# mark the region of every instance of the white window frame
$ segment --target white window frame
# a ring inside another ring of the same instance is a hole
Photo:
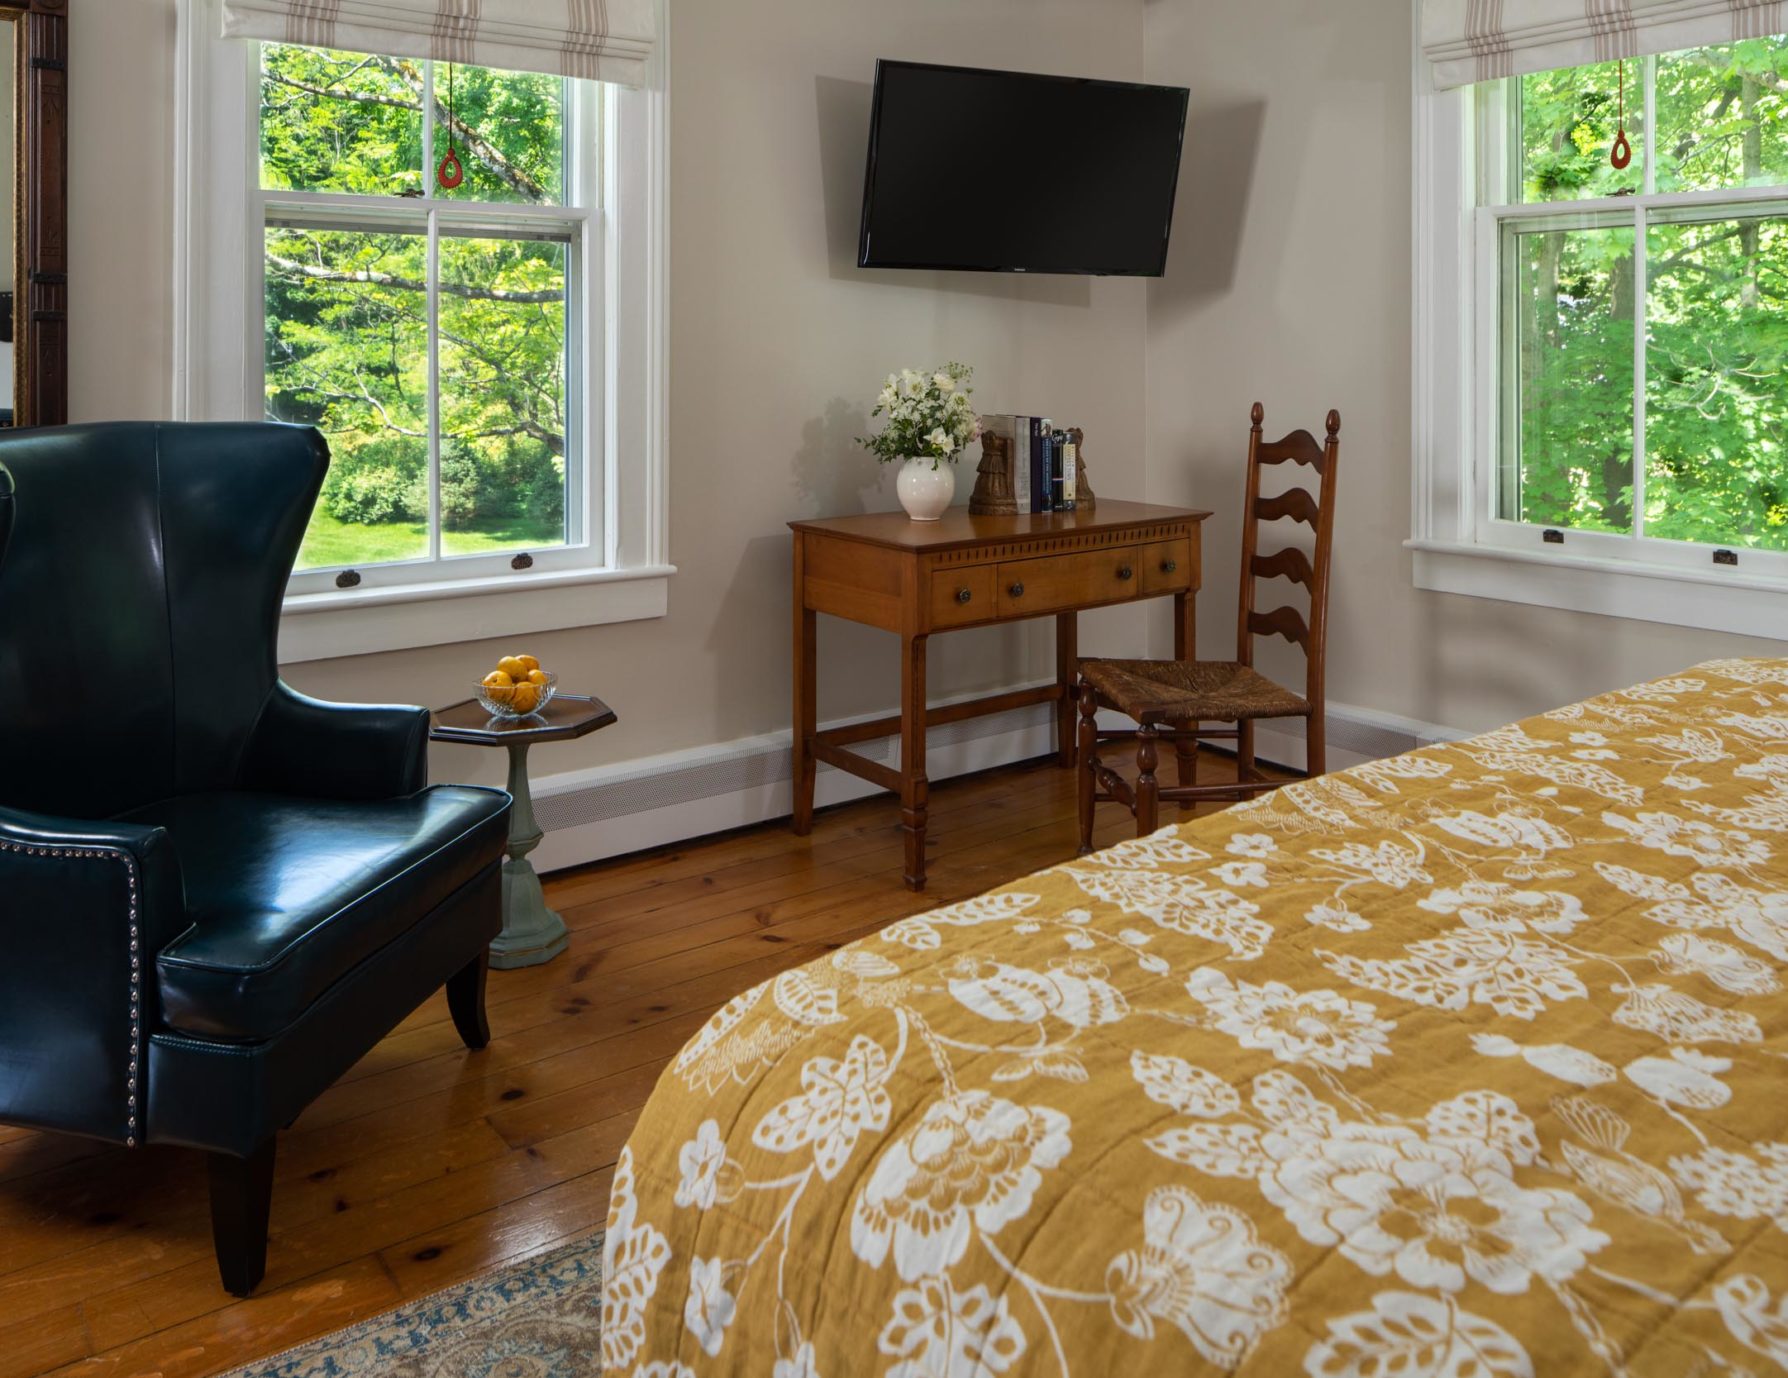
[[[567,367],[582,369],[583,416],[568,418],[567,450],[581,442],[586,463],[568,467],[568,544],[531,551],[532,568],[512,570],[514,551],[356,567],[361,582],[350,588],[335,587],[335,570],[298,572],[287,587],[279,656],[286,663],[661,616],[668,609],[667,497],[667,163],[666,60],[661,40],[645,84],[638,88],[570,82],[566,139],[583,150],[567,155],[568,207],[487,206],[393,197],[392,217],[472,225],[540,217],[580,226],[584,272],[571,286]],[[192,420],[259,419],[263,414],[262,226],[268,208],[365,206],[363,198],[261,190],[258,162],[259,45],[222,37],[217,0],[179,0],[172,416]]]
[[[1777,189],[1746,189],[1612,197],[1560,207],[1508,204],[1512,153],[1505,150],[1511,83],[1436,92],[1418,45],[1414,54],[1412,535],[1408,541],[1417,588],[1774,639],[1788,638],[1788,554],[1736,547],[1737,565],[1714,564],[1712,546],[1619,534],[1566,530],[1561,545],[1546,542],[1541,525],[1498,519],[1493,506],[1500,438],[1498,295],[1501,289],[1498,240],[1504,223],[1579,224],[1582,209],[1628,216],[1642,238],[1645,211],[1666,208],[1687,215],[1714,217],[1724,208],[1788,199]],[[1643,452],[1643,397],[1636,413],[1637,453]],[[1649,180],[1653,163],[1649,145],[1644,158]],[[1648,104],[1646,140],[1653,138]]]

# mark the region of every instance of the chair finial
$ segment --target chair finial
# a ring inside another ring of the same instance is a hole
[[[1337,409],[1332,409],[1327,413],[1326,424],[1326,430],[1328,437],[1332,439],[1337,436],[1341,423],[1340,415]]]
[[[1264,420],[1264,406],[1257,400],[1251,407],[1251,418],[1253,429],[1259,430]]]

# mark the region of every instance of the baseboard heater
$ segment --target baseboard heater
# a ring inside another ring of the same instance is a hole
[[[547,835],[534,859],[541,870],[560,868],[787,816],[791,808],[789,733],[784,730],[723,744],[540,779],[534,787],[536,816]],[[934,727],[927,732],[929,777],[935,781],[1043,756],[1055,750],[1053,712],[1048,706],[1033,706]],[[1331,768],[1394,755],[1419,747],[1464,736],[1448,729],[1332,704],[1327,718]],[[1293,770],[1303,766],[1303,723],[1296,720],[1258,725],[1258,759]],[[875,794],[873,785],[821,765],[816,798],[822,806]],[[898,765],[898,738],[862,744],[862,753],[893,768]],[[826,724],[840,726],[880,714]],[[1106,726],[1122,726],[1114,716]]]

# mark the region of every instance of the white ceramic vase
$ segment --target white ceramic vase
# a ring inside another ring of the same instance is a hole
[[[897,478],[897,493],[901,504],[912,520],[926,522],[938,520],[951,503],[955,488],[954,465],[947,461],[935,461],[927,456],[904,459]]]

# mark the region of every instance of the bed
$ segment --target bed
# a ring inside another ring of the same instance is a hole
[[[1454,1375],[1763,1373],[1788,1367],[1788,838],[1788,660],[1724,660],[1471,738],[1354,768],[1066,864],[889,928],[738,996],[718,1012],[667,1068],[619,1161],[605,1240],[604,1373],[648,1378],[1160,1374]]]

